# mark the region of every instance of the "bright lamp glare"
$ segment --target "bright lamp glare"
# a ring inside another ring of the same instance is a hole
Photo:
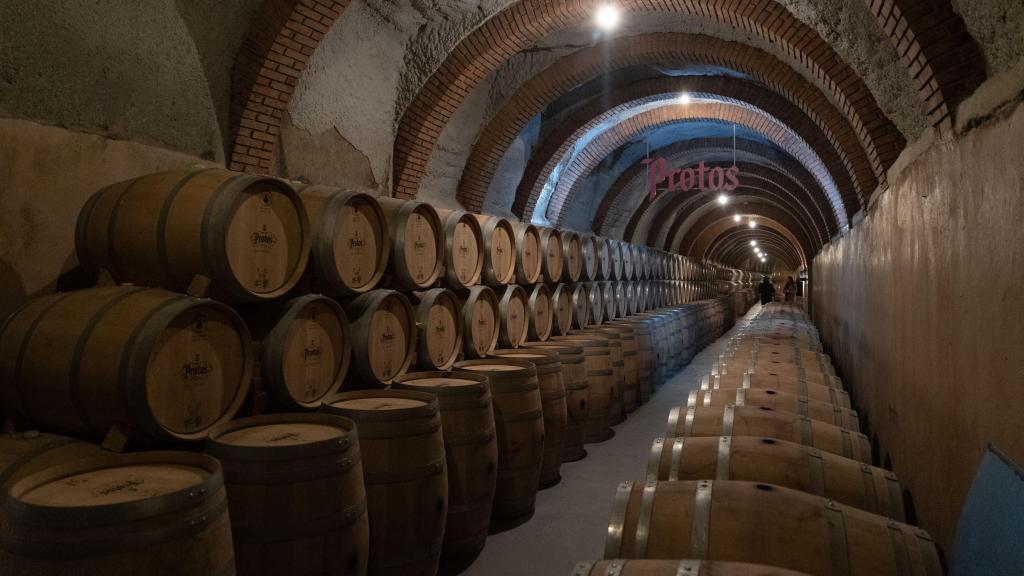
[[[692,102],[692,98],[690,94],[685,92],[680,95],[679,99],[679,103],[683,105],[687,105],[691,103]]]
[[[598,8],[595,14],[595,22],[598,28],[607,31],[613,30],[620,23],[620,13],[618,8],[613,5],[607,4]]]
[[[758,244],[756,240],[751,240],[750,243],[750,245],[756,247]]]
[[[736,214],[733,218],[735,222],[741,222],[742,219],[740,215]]]
[[[757,224],[756,221],[752,220],[749,223],[749,227],[752,228],[756,228]]]
[[[717,199],[717,200],[720,205],[724,205],[728,204],[729,198],[724,194],[720,194]]]

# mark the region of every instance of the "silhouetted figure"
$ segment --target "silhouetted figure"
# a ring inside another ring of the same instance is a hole
[[[784,287],[784,292],[785,302],[792,302],[794,301],[797,289],[796,283],[792,276],[788,276],[787,281]]]
[[[771,281],[769,276],[764,276],[762,282],[759,286],[759,290],[761,299],[761,304],[765,305],[773,301],[775,290],[775,286]]]

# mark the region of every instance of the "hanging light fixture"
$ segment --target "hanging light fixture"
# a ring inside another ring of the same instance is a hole
[[[621,17],[619,9],[615,5],[609,4],[604,4],[598,8],[595,14],[595,23],[598,28],[604,31],[610,31],[615,29],[619,24]]]

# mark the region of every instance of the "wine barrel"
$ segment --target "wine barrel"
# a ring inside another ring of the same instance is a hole
[[[326,293],[334,295],[359,294],[375,288],[385,273],[392,248],[386,218],[376,197],[372,193],[321,186],[300,185],[296,186],[309,219],[311,232],[311,248],[310,269],[317,281],[317,286]]]
[[[614,291],[616,307],[615,318],[624,318],[630,314],[627,290],[627,283],[622,281],[618,282],[613,282],[612,285]]]
[[[565,440],[567,421],[566,393],[562,368],[558,351],[533,348],[525,348],[514,350],[498,350],[493,353],[494,358],[517,359],[533,363],[536,367],[537,377],[540,388],[545,433],[544,438],[543,458],[540,475],[539,485],[542,489],[554,485],[561,481],[560,468]]]
[[[558,229],[545,227],[540,228],[541,245],[543,257],[542,262],[542,267],[543,279],[548,283],[556,283],[562,280],[565,263],[564,249],[562,233]]]
[[[567,283],[574,284],[580,281],[582,277],[585,260],[583,250],[583,241],[581,237],[578,233],[571,231],[561,231],[563,250],[563,267],[562,280]]]
[[[591,325],[601,325],[605,317],[604,292],[600,282],[586,282],[588,307],[590,308],[589,315]]]
[[[584,283],[579,283],[572,286],[572,291],[571,295],[573,308],[572,327],[576,329],[581,329],[586,327],[590,322],[591,307],[589,291]]]
[[[299,196],[285,182],[272,178],[214,168],[194,171],[170,171],[151,174],[111,185],[95,193],[81,210],[75,232],[76,252],[83,267],[90,270],[106,269],[118,281],[185,291],[197,274],[212,280],[212,294],[220,300],[239,302],[263,300],[282,296],[294,287],[305,270],[310,250],[309,221]]]
[[[415,317],[418,328],[418,365],[421,369],[446,370],[458,359],[463,347],[463,329],[462,306],[455,294],[449,290],[442,288],[416,293]]]
[[[445,273],[443,279],[450,288],[466,288],[480,283],[485,259],[483,233],[479,222],[473,214],[465,211],[452,211],[437,209],[442,216],[445,233]]]
[[[524,289],[517,285],[507,285],[499,303],[499,312],[501,323],[499,334],[499,344],[504,347],[516,348],[528,340],[530,319],[529,310],[529,299]]]
[[[392,388],[428,393],[437,397],[440,409],[448,474],[448,507],[442,554],[443,559],[474,557],[484,546],[487,537],[496,485],[498,461],[498,451],[491,397],[487,377],[477,373],[461,371],[433,371],[406,374],[395,379]]]
[[[652,444],[646,480],[737,480],[766,482],[825,497],[844,504],[905,522],[902,487],[894,474],[886,470],[796,443],[769,438],[738,436],[724,437],[658,438]]]
[[[553,320],[554,314],[551,290],[544,284],[537,284],[532,287],[528,297],[528,315],[529,319],[528,332],[528,339],[532,341],[544,341],[549,338],[553,330]]]
[[[617,323],[628,326],[633,329],[636,347],[637,395],[637,401],[641,404],[649,400],[654,390],[655,360],[655,356],[652,327],[654,320],[647,318],[631,318]]]
[[[591,238],[594,244],[595,255],[597,260],[596,275],[592,280],[608,280],[612,278],[612,271],[611,252],[607,238],[594,235]]]
[[[784,361],[762,358],[753,359],[725,358],[715,364],[713,371],[721,374],[752,373],[750,374],[764,373],[783,377],[799,379],[807,382],[830,386],[842,389],[842,382],[836,378],[834,374],[823,372],[817,367],[801,365],[791,361]]]
[[[366,573],[369,545],[369,532],[362,467],[355,424],[349,419],[329,414],[280,414],[241,419],[211,429],[205,452],[218,459],[223,467],[237,570],[240,575],[277,575],[291,573],[325,576],[339,574],[358,576]]]
[[[631,243],[626,242],[620,242],[620,249],[622,254],[623,274],[621,280],[631,281],[636,279],[635,272],[634,254]]]
[[[508,359],[489,358],[459,362],[454,366],[458,369],[482,373],[488,377],[492,394],[499,452],[498,476],[491,523],[492,529],[505,529],[524,523],[533,515],[541,470],[545,437],[542,403],[535,365],[530,362]]]
[[[437,211],[428,203],[380,197],[379,202],[388,221],[388,228],[392,246],[390,257],[390,269],[391,281],[395,288],[412,289],[427,289],[438,280],[444,271],[446,239],[444,229]]]
[[[621,242],[617,241],[618,240],[607,239],[607,243],[609,248],[610,257],[609,280],[620,280],[624,278]]]
[[[731,390],[691,391],[688,400],[688,406],[716,406],[737,405],[766,406],[777,410],[790,412],[822,422],[855,431],[860,431],[857,412],[825,402],[812,400],[808,398],[770,389],[740,389]]]
[[[585,281],[592,282],[599,279],[599,257],[597,243],[595,237],[589,234],[580,234],[581,253],[583,262],[580,279]]]
[[[102,453],[97,445],[68,437],[34,431],[27,431],[13,434],[0,434],[0,507],[6,498],[6,488],[17,480],[43,470],[81,458],[96,456]],[[0,524],[4,520],[0,514]]]
[[[867,438],[862,434],[802,417],[792,413],[777,411],[770,408],[751,406],[726,406],[718,407],[673,408],[670,412],[666,437],[749,436],[764,436],[799,443],[848,458],[852,458],[865,463],[871,463],[871,448]]]
[[[253,369],[253,353],[248,329],[233,310],[212,300],[197,299],[159,289],[114,286],[46,296],[28,301],[0,327],[0,398],[8,415],[44,428],[99,440],[115,426],[127,439],[165,442],[203,439],[211,426],[232,419],[248,393]]]
[[[394,377],[406,372],[416,356],[417,344],[417,332],[415,315],[409,300],[401,293],[391,290],[375,290],[359,296],[348,303],[345,309],[351,324],[353,360],[346,382],[346,387],[357,388],[382,387],[390,383]]]
[[[356,423],[363,467],[370,532],[368,574],[378,576],[434,576],[439,564],[448,505],[448,490],[446,458],[438,400],[434,395],[406,390],[364,390],[337,394],[327,400],[321,410],[349,418]]]
[[[572,329],[573,321],[573,298],[570,285],[562,284],[556,284],[554,286],[551,298],[552,302],[552,334],[557,335],[565,335]]]
[[[615,323],[602,326],[601,330],[607,332],[613,332],[618,334],[622,352],[622,376],[623,408],[626,413],[630,413],[636,410],[641,401],[639,393],[639,372],[638,353],[636,333],[632,326],[624,323]]]
[[[552,337],[553,341],[566,342],[583,348],[585,369],[588,386],[588,406],[585,430],[585,442],[590,443],[603,442],[611,438],[613,434],[609,424],[612,420],[611,406],[614,398],[618,393],[618,385],[612,366],[611,350],[607,339],[602,340],[585,335],[572,334],[567,336]]]
[[[698,560],[653,560],[617,559],[577,564],[571,576],[606,576],[611,573],[620,576],[809,576],[804,573],[766,565],[731,562],[713,562]]]
[[[853,575],[888,575],[929,576],[943,574],[937,548],[928,534],[922,530],[817,496],[766,483],[717,481],[621,483],[618,488],[606,542],[605,556],[609,558],[695,558],[719,561],[757,562],[824,576]]]
[[[557,352],[562,369],[563,383],[565,391],[567,412],[565,436],[561,462],[577,461],[587,456],[584,448],[585,436],[585,426],[589,409],[588,399],[589,393],[583,348],[571,342],[529,342],[524,347],[543,349]]]
[[[617,317],[618,305],[618,299],[619,295],[616,294],[615,286],[616,282],[606,281],[600,283],[602,288],[602,299],[604,307],[603,315],[607,322],[611,322]]]
[[[108,576],[114,574],[158,574],[170,576],[218,576],[235,573],[231,529],[221,464],[207,455],[182,452],[150,452],[125,455],[103,454],[61,463],[12,483],[4,508],[5,521],[0,538],[0,561],[4,574],[42,576]]]
[[[516,281],[521,285],[533,285],[540,281],[544,261],[546,254],[542,247],[540,231],[534,225],[514,222],[516,254]]]
[[[333,300],[324,296],[311,294],[286,300],[240,306],[235,309],[244,319],[254,340],[259,343],[256,348],[256,357],[260,370],[259,390],[254,391],[259,398],[253,409],[259,412],[265,402],[275,411],[298,411],[318,408],[325,396],[337,392],[348,371],[350,359],[350,332],[348,320],[342,308]]]
[[[843,390],[819,384],[810,383],[797,379],[789,379],[766,374],[731,374],[727,375],[706,375],[702,377],[700,390],[772,389],[808,398],[815,401],[827,402],[837,407],[850,408],[851,402],[848,394]]]
[[[626,385],[625,365],[623,351],[622,336],[618,331],[603,327],[589,327],[585,330],[577,331],[570,333],[578,336],[606,341],[609,347],[611,361],[613,385],[609,408],[609,426],[617,425],[625,420],[624,397],[624,389]]]
[[[462,293],[461,298],[463,303],[462,314],[464,325],[463,351],[467,358],[480,358],[484,357],[497,346],[500,332],[500,314],[498,297],[491,288],[484,286],[474,286]]]
[[[477,214],[477,218],[482,227],[484,242],[485,261],[482,275],[484,283],[493,286],[498,286],[512,283],[515,279],[516,265],[516,247],[515,232],[510,221],[504,218]]]

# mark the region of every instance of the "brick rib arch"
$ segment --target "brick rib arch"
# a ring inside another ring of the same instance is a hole
[[[720,233],[710,242],[700,256],[693,254],[694,257],[700,257],[719,262],[737,262],[751,253],[749,242],[752,238],[757,240],[759,245],[767,249],[771,259],[777,259],[781,256],[789,268],[795,268],[801,264],[806,265],[806,260],[802,259],[800,251],[786,233],[785,228],[777,223],[766,220],[766,224],[753,233],[740,227],[732,228]]]
[[[535,45],[541,39],[558,30],[588,22],[599,0],[585,0],[577,2],[552,2],[548,0],[521,0],[489,19],[461,41],[444,62],[425,83],[404,113],[400,122],[394,150],[395,197],[416,197],[430,157],[444,127],[471,91],[485,78],[515,54]],[[774,0],[750,0],[740,3],[733,0],[702,0],[691,2],[652,0],[621,0],[618,5],[627,12],[675,12],[703,18],[750,32],[777,46],[796,61],[806,63],[807,70],[823,86],[832,87],[835,100],[848,118],[861,141],[870,143],[869,153],[878,175],[893,162],[905,143],[903,137],[882,112],[864,82],[816,31],[799,20]],[[740,49],[742,44],[733,43],[734,49],[718,53],[721,57]],[[689,46],[688,50],[700,52],[700,46]],[[617,51],[618,45],[614,40],[611,52]]]
[[[731,217],[711,212],[697,219],[685,232],[684,237],[672,245],[671,251],[685,254],[694,253],[703,253],[713,238],[722,231],[745,228],[745,224],[737,224]],[[806,262],[815,252],[816,248],[808,243],[806,238],[802,234],[793,231],[795,222],[790,214],[769,203],[757,201],[748,204],[747,212],[756,214],[762,226],[766,223],[780,227],[795,245],[799,248],[802,261]]]

